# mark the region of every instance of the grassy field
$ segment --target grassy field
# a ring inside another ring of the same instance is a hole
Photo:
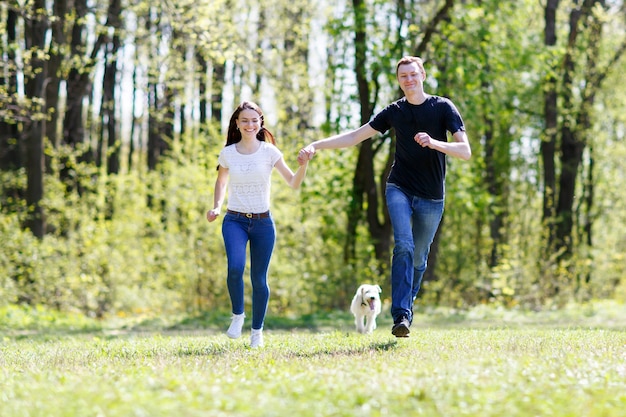
[[[418,416],[626,416],[626,305],[607,304],[599,306],[581,306],[555,312],[529,313],[481,308],[469,312],[431,311],[416,315],[410,339],[396,339],[389,334],[390,318],[382,316],[375,334],[365,336],[354,333],[349,315],[341,313],[321,318],[308,317],[290,320],[269,317],[264,349],[250,350],[248,336],[232,341],[222,334],[226,322],[202,323],[186,320],[173,325],[95,326],[38,326],[33,322],[19,329],[9,326],[10,319],[0,320],[0,416]]]

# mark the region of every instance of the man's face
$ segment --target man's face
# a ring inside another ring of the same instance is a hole
[[[405,94],[408,92],[417,90],[420,91],[423,89],[423,83],[425,76],[424,72],[422,71],[417,63],[411,63],[409,64],[399,65],[397,73],[397,77],[400,87]]]

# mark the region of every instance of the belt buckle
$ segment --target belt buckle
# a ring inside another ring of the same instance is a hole
[[[254,216],[253,215],[252,213],[246,213],[245,216],[250,219]]]

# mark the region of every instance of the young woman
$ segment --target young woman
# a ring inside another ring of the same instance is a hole
[[[263,112],[254,102],[244,101],[235,110],[230,119],[227,136],[227,141],[218,158],[218,174],[215,187],[213,208],[207,212],[207,221],[212,222],[220,215],[223,202],[228,188],[228,207],[222,223],[222,231],[228,263],[227,284],[232,306],[232,320],[226,335],[234,339],[241,336],[245,316],[244,309],[244,284],[243,277],[246,259],[246,246],[250,242],[250,269],[252,288],[252,307],[251,348],[263,346],[263,327],[269,299],[269,287],[267,281],[268,269],[275,242],[275,226],[270,211],[271,170],[275,167],[292,189],[298,189],[305,177],[308,160],[298,160],[299,166],[295,173],[286,165],[281,152],[275,145],[274,137],[264,126]]]

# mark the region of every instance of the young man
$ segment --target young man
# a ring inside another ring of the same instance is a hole
[[[426,267],[431,244],[443,214],[445,193],[446,155],[466,160],[471,157],[471,150],[461,115],[449,99],[425,93],[423,84],[427,76],[421,58],[408,56],[400,59],[396,67],[396,76],[404,97],[388,105],[368,123],[354,130],[311,143],[299,152],[299,160],[311,159],[317,150],[343,148],[355,145],[379,133],[383,133],[391,128],[395,128],[396,138],[395,160],[386,185],[386,201],[393,229],[395,245],[393,251],[391,274],[392,303],[391,312],[394,322],[392,334],[398,337],[408,337],[413,316],[413,303],[418,294]],[[448,142],[447,131],[452,135],[452,141]]]

